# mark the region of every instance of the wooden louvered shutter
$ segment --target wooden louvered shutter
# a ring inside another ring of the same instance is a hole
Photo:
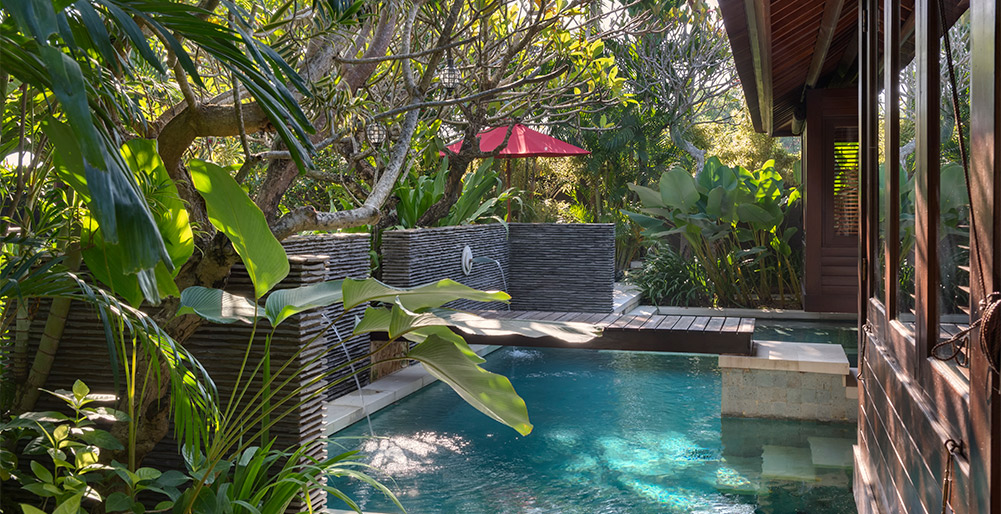
[[[857,127],[838,127],[834,129],[833,153],[833,183],[833,206],[832,219],[834,234],[838,236],[858,236],[860,223],[859,186],[859,144]]]

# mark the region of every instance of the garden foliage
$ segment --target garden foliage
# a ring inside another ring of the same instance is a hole
[[[799,229],[787,225],[787,212],[800,198],[800,190],[788,186],[770,161],[757,170],[725,166],[716,157],[710,157],[702,170],[694,177],[682,168],[672,168],[661,175],[658,190],[634,184],[629,186],[639,197],[643,208],[638,212],[625,212],[644,229],[644,236],[654,239],[662,239],[678,234],[683,242],[679,252],[692,257],[704,273],[717,305],[748,307],[777,304],[785,307],[801,304],[800,280],[791,242]]]

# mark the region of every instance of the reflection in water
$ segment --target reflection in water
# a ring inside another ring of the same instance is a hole
[[[440,469],[438,462],[446,461],[450,457],[446,454],[462,455],[469,442],[458,436],[443,435],[433,432],[420,432],[407,436],[399,435],[388,437],[380,437],[364,440],[359,451],[368,457],[370,465],[394,477],[407,477]]]
[[[386,478],[409,512],[424,514],[630,514],[705,513],[748,514],[752,512],[830,514],[855,512],[849,487],[850,469],[814,467],[809,456],[811,442],[828,444],[833,439],[853,437],[852,426],[767,421],[745,424],[720,418],[720,378],[716,357],[551,349],[502,349],[488,357],[487,368],[507,375],[527,403],[536,430],[525,438],[469,407],[446,386],[436,384],[373,416],[375,432],[388,437],[365,442],[359,447],[367,462],[388,472]],[[398,511],[380,494],[349,480],[332,481],[367,511],[388,513]],[[365,426],[354,425],[334,437],[365,435]],[[330,507],[344,507],[332,500]]]

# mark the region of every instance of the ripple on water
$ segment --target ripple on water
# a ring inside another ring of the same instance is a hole
[[[486,368],[508,376],[527,403],[535,431],[525,438],[474,410],[444,385],[433,385],[371,418],[376,434],[386,437],[342,443],[365,454],[365,462],[389,472],[384,477],[410,512],[421,514],[634,514],[697,513],[747,514],[756,511],[780,513],[843,514],[852,506],[849,471],[843,488],[817,488],[809,484],[792,486],[767,481],[761,477],[761,448],[735,448],[732,438],[754,442],[759,438],[740,429],[724,443],[720,415],[720,377],[715,359],[697,356],[567,350],[506,348],[490,355]],[[392,504],[378,493],[353,481],[333,481],[368,512],[396,512]],[[335,435],[358,436],[368,432],[364,422]],[[772,427],[765,421],[754,429],[766,433]],[[809,504],[804,495],[818,500]]]

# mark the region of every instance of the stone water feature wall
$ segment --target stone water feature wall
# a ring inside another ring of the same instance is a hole
[[[452,279],[474,288],[488,290],[505,290],[505,278],[509,279],[509,249],[507,229],[501,224],[487,224],[387,231],[383,232],[381,248],[382,279],[385,283],[399,287],[412,287],[447,278]],[[479,302],[460,300],[450,303],[449,307],[460,309],[507,309],[506,305],[498,302]],[[469,275],[463,273],[461,254],[466,246],[470,247],[473,257],[484,257],[496,260],[499,264],[488,262],[474,264]]]
[[[446,278],[450,278],[479,289],[506,289],[512,296],[511,310],[611,312],[614,280],[614,224],[534,224],[512,223],[506,226],[498,224],[384,231],[381,249],[383,281],[394,286],[411,287]],[[469,276],[463,273],[461,259],[463,248],[468,245],[474,257],[487,257],[500,263],[499,268],[495,262],[475,263]],[[507,309],[505,304],[459,301],[452,306],[464,309]]]
[[[324,280],[336,280],[346,278],[363,279],[369,277],[371,264],[371,238],[369,234],[325,234],[321,235],[297,236],[286,239],[283,243],[289,255],[317,255],[323,258],[326,270]],[[365,305],[357,306],[342,317],[343,309],[339,303],[322,310],[325,322],[337,320],[322,336],[329,351],[324,357],[326,369],[333,369],[368,353],[370,341],[368,333],[351,337],[356,318],[363,316]],[[329,377],[330,382],[342,381],[326,391],[324,399],[331,400],[359,388],[354,379],[341,380],[352,373],[350,368],[345,368]],[[358,374],[360,385],[365,387],[370,381],[370,373],[366,370]],[[364,368],[370,361],[366,358],[355,365],[356,369]]]
[[[510,293],[512,297],[512,309],[517,310],[584,312],[611,312],[614,282],[615,234],[614,224],[537,224],[515,223],[510,225]]]

